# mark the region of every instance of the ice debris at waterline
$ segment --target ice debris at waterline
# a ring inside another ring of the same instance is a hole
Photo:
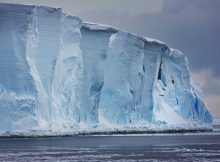
[[[188,62],[186,58],[180,51],[170,48],[166,44],[159,41],[134,35],[108,26],[83,22],[79,17],[66,15],[62,10],[49,7],[5,4],[0,4],[0,135],[59,135],[95,132],[140,131],[153,131],[207,129],[211,128],[212,117],[201,96],[201,92],[193,83],[190,77]]]

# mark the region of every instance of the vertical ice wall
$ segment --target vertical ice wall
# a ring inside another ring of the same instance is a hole
[[[5,4],[0,4],[0,69],[0,131],[4,132],[18,130],[20,129],[22,131],[31,129],[31,127],[36,126],[37,120],[35,119],[37,103],[35,99],[37,92],[34,82],[34,79],[30,73],[30,66],[27,59],[26,54],[26,48],[28,29],[28,23],[29,15],[31,14],[32,6],[9,5]]]
[[[38,93],[36,100],[38,101],[38,105],[37,114],[39,118],[42,118],[42,120],[48,121],[48,125],[51,120],[51,115],[53,112],[53,107],[51,107],[51,83],[53,76],[55,63],[57,58],[59,54],[60,46],[60,33],[61,29],[60,28],[61,10],[47,7],[39,7],[33,6],[31,13],[29,16],[28,23],[29,26],[27,40],[27,48],[26,53],[27,57],[30,67],[30,72],[34,78],[34,82]]]
[[[140,111],[136,110],[136,107],[139,101],[139,92],[141,87],[143,64],[143,59],[144,55],[143,52],[144,42],[136,37],[130,34],[122,32],[118,32],[112,35],[110,40],[108,52],[107,54],[106,65],[104,68],[104,83],[101,94],[99,107],[100,115],[104,117],[108,122],[116,124],[126,124],[134,122],[138,120],[137,116]]]
[[[61,40],[60,44],[60,49],[55,66],[54,72],[52,80],[52,91],[51,95],[52,99],[52,105],[54,113],[52,114],[53,118],[53,122],[55,127],[59,125],[66,125],[66,127],[76,128],[81,118],[81,101],[83,97],[80,93],[81,87],[83,66],[82,65],[82,56],[81,51],[79,46],[81,37],[80,29],[81,21],[78,17],[70,16],[63,15],[61,21],[61,31],[60,36]]]
[[[98,110],[100,99],[101,90],[104,83],[104,78],[105,72],[104,72],[109,44],[110,37],[116,30],[106,27],[99,25],[86,23],[81,27],[82,38],[80,43],[80,47],[82,51],[83,61],[83,74],[81,94],[83,96],[82,99],[81,112],[82,110],[81,117],[81,121],[89,125],[96,126],[98,122]]]
[[[28,6],[22,6],[18,7],[5,4],[0,4],[0,10],[1,8],[0,17],[0,31],[1,29],[0,36],[0,72],[1,76],[0,78],[0,82],[4,88],[8,90],[8,91],[12,91],[20,95],[35,95],[36,91],[35,87],[33,83],[33,79],[29,72],[29,68],[30,68],[26,59],[26,41],[28,26],[28,17],[31,12],[32,7]]]
[[[169,49],[164,56],[162,54],[160,65],[161,69],[159,73],[156,89],[156,94],[154,95],[156,99],[161,101],[157,107],[163,107],[158,110],[165,109],[161,113],[155,112],[155,116],[161,115],[159,118],[172,124],[187,123],[187,122],[194,123],[210,123],[212,119],[211,115],[207,109],[203,101],[201,101],[199,94],[196,93],[196,89],[191,85],[193,85],[190,77],[188,62],[186,58],[180,51],[173,49]],[[167,118],[166,113],[172,114],[173,118]],[[166,110],[171,109],[168,111]],[[163,115],[160,114],[163,113]],[[185,119],[185,121],[182,120]]]
[[[160,65],[162,56],[166,51],[168,47],[165,45],[154,41],[148,40],[146,42],[145,40],[144,52],[143,71],[143,81],[141,90],[140,95],[141,93],[141,106],[142,110],[140,114],[142,119],[143,117],[146,121],[146,119],[150,121],[154,120],[154,117],[153,112],[156,108],[155,104],[156,105],[158,101],[154,98],[156,84],[158,79],[158,76],[160,72]]]
[[[212,118],[201,96],[191,80],[187,60],[182,53],[177,50],[171,49],[165,44],[156,40],[141,37],[107,26],[82,22],[78,17],[64,15],[61,10],[48,7],[0,4],[0,124],[0,132],[32,132],[36,133],[42,130],[49,130],[53,132],[77,132],[82,130],[95,131],[101,129],[105,131],[110,129],[108,124],[112,124],[110,128],[125,129],[140,129],[149,125],[158,126],[165,125],[172,129],[177,127],[186,128],[190,125],[195,127],[211,123]]]
[[[48,8],[44,7],[38,7],[36,16],[37,18],[37,25],[36,27],[38,31],[38,37],[39,41],[35,60],[37,69],[38,69],[43,85],[47,93],[50,94],[51,88],[51,80],[53,76],[54,71],[54,67],[56,63],[56,60],[59,54],[60,50],[60,39],[61,25],[60,21],[62,12],[61,9]]]
[[[0,126],[1,130],[8,131],[14,131],[27,132],[33,130],[46,129],[50,129],[49,126],[51,122],[51,115],[53,111],[50,101],[51,87],[51,81],[53,77],[54,67],[57,57],[60,51],[60,26],[61,10],[47,7],[41,7],[20,5],[0,4],[0,27],[1,31],[0,44],[0,90],[0,119],[2,124]]]
[[[149,85],[149,80],[147,85],[153,92],[148,94],[153,96],[153,118],[154,122],[165,123],[169,125],[188,125],[198,123],[211,123],[212,118],[204,103],[200,98],[198,93],[196,91],[190,78],[189,68],[188,62],[186,58],[180,51],[173,49],[168,48],[164,43],[151,39],[147,39],[147,43],[145,53],[147,53],[146,57],[148,57],[146,66],[151,64],[157,69],[155,74],[158,76],[154,77],[150,77],[151,81],[155,77],[154,85]],[[150,59],[150,53],[154,53],[154,61]],[[144,91],[146,94],[147,90]],[[155,63],[155,59],[157,60]]]

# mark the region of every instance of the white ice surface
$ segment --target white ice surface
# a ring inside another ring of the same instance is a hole
[[[187,58],[179,51],[168,47],[165,43],[149,38],[145,38],[104,25],[89,23],[83,23],[79,17],[65,15],[61,9],[57,9],[46,7],[0,4],[0,104],[0,135],[16,134],[31,135],[57,135],[72,134],[82,132],[132,131],[169,130],[192,129],[210,129],[212,121],[212,117],[204,102],[202,93],[196,85],[191,80]]]

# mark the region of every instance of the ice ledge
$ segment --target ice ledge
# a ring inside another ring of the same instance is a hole
[[[82,24],[82,28],[93,31],[100,31],[111,32],[113,34],[118,32],[122,32],[126,34],[130,35],[145,42],[146,44],[151,45],[157,47],[162,47],[164,51],[170,49],[167,44],[159,40],[147,37],[143,37],[127,31],[121,31],[120,29],[110,26],[102,24],[93,23],[89,22],[83,22]]]
[[[87,30],[102,31],[108,31],[114,33],[119,31],[119,29],[115,28],[114,27],[102,24],[98,24],[89,22],[83,22],[82,24],[82,28],[89,29]]]

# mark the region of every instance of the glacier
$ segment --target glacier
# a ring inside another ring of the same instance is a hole
[[[204,101],[202,92],[195,84],[190,76],[190,72],[187,58],[178,50],[170,48],[164,43],[154,39],[143,37],[105,25],[84,22],[78,17],[65,14],[62,9],[40,6],[12,4],[6,4],[0,3],[0,10],[0,132],[0,136],[21,135],[29,136],[40,135],[62,135],[86,133],[127,132],[151,132],[189,130],[211,130],[212,116]]]

